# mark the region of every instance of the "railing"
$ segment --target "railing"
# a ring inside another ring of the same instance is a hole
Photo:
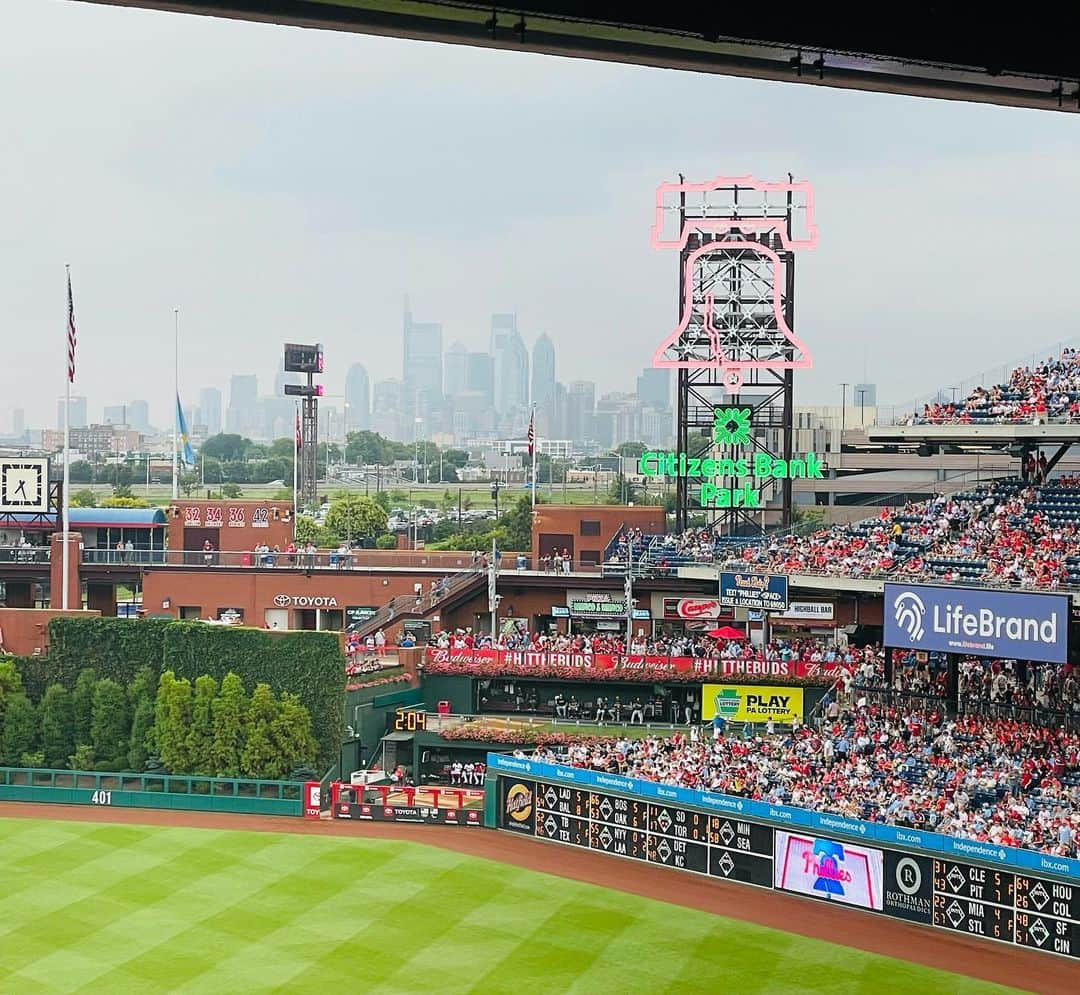
[[[422,591],[418,594],[402,595],[394,598],[375,613],[362,621],[350,630],[353,634],[363,637],[398,621],[408,618],[423,618],[440,606],[448,599],[476,582],[479,578],[486,577],[486,569],[475,567],[467,571],[451,574],[447,584],[432,591]]]
[[[988,699],[960,695],[956,701],[941,694],[910,691],[881,687],[861,687],[856,684],[852,688],[853,698],[865,697],[869,704],[885,707],[915,708],[924,711],[938,709],[959,715],[995,720],[1016,721],[1047,728],[1063,729],[1067,732],[1080,732],[1080,702],[1071,709],[1052,708],[996,702]]]
[[[14,564],[21,565],[46,564],[50,562],[50,547],[12,547],[2,546],[0,550],[0,564]]]
[[[218,778],[160,773],[105,773],[68,770],[0,767],[0,801],[21,801],[102,806],[170,809],[296,816],[302,815],[302,782]]]

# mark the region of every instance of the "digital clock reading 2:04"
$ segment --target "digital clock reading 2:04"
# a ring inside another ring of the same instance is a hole
[[[413,710],[398,709],[395,714],[394,731],[400,731],[413,732],[426,730],[426,712]]]

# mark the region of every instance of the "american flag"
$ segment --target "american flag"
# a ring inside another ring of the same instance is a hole
[[[531,413],[528,428],[527,438],[528,448],[528,454],[530,457],[534,454],[535,441],[534,420],[535,416],[535,408]]]
[[[68,378],[70,383],[74,383],[76,366],[75,365],[75,357],[77,337],[70,274],[68,271],[67,289],[68,301],[67,342],[68,346]]]

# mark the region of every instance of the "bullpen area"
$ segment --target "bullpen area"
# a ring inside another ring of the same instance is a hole
[[[845,938],[874,949],[885,934],[867,938],[860,928],[870,917],[823,911],[802,899],[773,897],[769,916],[801,933],[818,929],[842,942],[830,943],[714,913],[754,917],[754,890],[586,853],[575,853],[503,833],[423,826],[232,816],[211,813],[99,810],[9,803],[0,807],[0,865],[5,869],[0,930],[0,991],[39,992],[473,992],[682,992],[724,989],[751,992],[1006,991],[991,983],[843,945]],[[1066,961],[961,939],[944,962],[973,974],[996,975],[1035,991],[1070,990]],[[891,931],[897,955],[942,958],[943,939],[929,931],[899,924]]]

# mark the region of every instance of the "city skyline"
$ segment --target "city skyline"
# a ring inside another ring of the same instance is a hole
[[[400,376],[372,382],[363,362],[348,363],[342,392],[325,391],[320,402],[320,436],[339,439],[347,432],[369,429],[397,442],[423,437],[469,446],[523,438],[533,416],[537,437],[603,448],[629,440],[664,445],[674,436],[670,371],[645,367],[625,390],[600,393],[594,380],[560,381],[556,347],[545,331],[531,336],[531,350],[513,312],[491,314],[488,352],[470,351],[458,340],[444,348],[441,323],[416,320],[407,303],[402,316]],[[257,374],[229,372],[227,390],[201,387],[193,404],[182,398],[187,423],[196,442],[224,431],[262,442],[290,436],[294,426],[295,400],[285,395],[286,384],[296,381],[279,360],[270,394],[263,391]],[[122,429],[125,449],[138,447],[138,437],[168,435],[172,424],[150,425],[147,401],[109,399],[104,405],[79,394],[71,398],[71,427],[78,430],[110,426]],[[63,398],[59,398],[54,426],[26,426],[20,411],[18,424],[27,431],[11,433],[33,442],[41,431],[50,440],[63,428]]]
[[[1049,231],[1070,232],[1080,210],[1066,197],[1028,198],[1023,211],[1010,209],[1008,192],[1038,179],[1047,190],[1069,190],[1080,154],[1080,137],[1067,116],[866,93],[851,93],[531,55],[40,0],[10,0],[12,30],[0,42],[0,85],[25,97],[9,106],[9,132],[20,137],[3,163],[6,237],[0,244],[0,328],[19,343],[19,361],[0,368],[1,424],[47,425],[64,377],[65,263],[70,263],[80,338],[75,394],[102,406],[145,397],[152,424],[168,423],[172,401],[173,308],[180,308],[180,394],[189,407],[206,386],[228,392],[228,372],[254,374],[268,395],[282,341],[323,341],[331,367],[326,392],[342,395],[348,365],[362,361],[372,384],[400,376],[401,351],[384,345],[398,330],[405,293],[415,314],[441,325],[443,346],[461,341],[468,354],[490,349],[490,314],[515,312],[530,351],[542,330],[558,350],[562,382],[589,376],[600,394],[627,389],[676,319],[675,265],[649,246],[650,209],[657,184],[679,174],[806,178],[814,185],[821,244],[798,261],[796,327],[814,356],[814,368],[795,377],[796,404],[836,404],[842,382],[877,381],[881,405],[899,404],[1030,357],[1069,337],[1080,297],[1067,251],[1029,252],[1025,248]],[[702,142],[693,106],[715,107],[715,128],[739,142]],[[401,155],[420,133],[438,157]]]

